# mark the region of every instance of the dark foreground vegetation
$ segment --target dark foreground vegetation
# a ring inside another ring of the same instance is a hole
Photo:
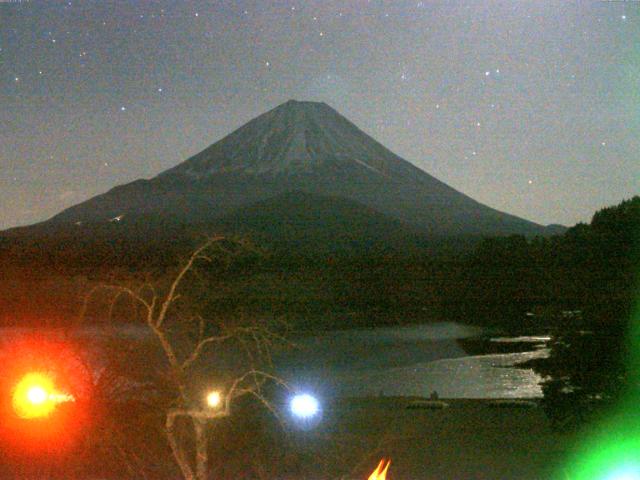
[[[389,478],[425,480],[483,480],[508,479],[530,480],[563,478],[563,460],[574,447],[575,435],[552,431],[542,409],[513,406],[495,406],[489,401],[461,400],[447,401],[448,407],[440,409],[408,408],[413,398],[345,399],[325,405],[322,423],[312,430],[304,430],[292,425],[280,425],[275,418],[254,404],[244,404],[234,417],[211,425],[209,453],[212,460],[211,479],[230,480],[301,480],[365,480],[383,456],[392,459]],[[1,478],[94,479],[176,479],[180,477],[163,442],[161,422],[154,422],[146,407],[130,405],[116,413],[122,429],[109,432],[120,445],[104,442],[104,437],[97,437],[64,457],[65,461],[56,463],[56,455],[40,456],[28,465],[14,463],[0,465]]]
[[[264,229],[246,233],[253,247],[237,249],[228,265],[212,264],[206,277],[210,289],[205,299],[208,312],[217,315],[233,315],[240,311],[250,316],[283,318],[299,329],[344,328],[448,320],[494,326],[511,330],[536,330],[557,323],[552,317],[555,310],[601,310],[604,306],[629,307],[634,295],[634,266],[638,266],[638,222],[640,198],[636,197],[617,206],[598,211],[590,224],[578,224],[561,235],[528,239],[522,236],[428,240],[421,237],[361,241],[349,234],[337,235],[337,225],[326,225],[336,235],[320,237],[318,228],[287,233],[287,226],[314,225],[308,218],[271,227],[267,235]],[[209,226],[191,227],[168,225],[161,231],[145,231],[143,226],[127,233],[111,230],[111,224],[95,229],[90,239],[70,231],[47,232],[36,238],[11,235],[0,238],[0,267],[4,281],[0,297],[0,322],[5,325],[67,324],[77,314],[82,293],[98,282],[126,281],[135,278],[156,279],[169,276],[201,239]]]
[[[633,314],[639,264],[640,196],[613,207],[596,212],[590,224],[580,224],[555,237],[529,239],[517,236],[488,239],[461,239],[437,245],[414,242],[406,249],[354,243],[344,239],[327,250],[314,243],[267,243],[254,236],[252,243],[220,242],[221,255],[198,267],[182,301],[197,306],[197,314],[210,320],[249,319],[252,324],[279,321],[298,331],[449,320],[473,323],[513,333],[552,333],[551,356],[532,365],[545,377],[543,407],[554,428],[565,431],[593,420],[628,393],[637,391],[637,375],[633,375]],[[78,238],[50,235],[39,239],[3,238],[0,257],[3,281],[0,302],[3,325],[69,325],[78,318],[86,291],[103,282],[137,286],[147,281],[157,285],[172,277],[198,238],[176,235],[169,229],[162,236],[112,239],[105,230],[83,244]],[[74,460],[57,466],[49,460],[60,456],[38,454],[32,462],[6,451],[0,476],[38,478],[38,468],[47,470],[47,478],[85,478],[100,465],[99,478],[179,478],[165,438],[163,414],[174,397],[162,387],[172,382],[170,371],[158,367],[143,398],[124,395],[114,399],[112,385],[97,386],[91,405],[92,419],[81,441],[63,457]],[[311,466],[336,477],[354,472],[362,478],[359,460],[374,465],[372,440],[388,434],[380,423],[360,436],[354,432],[321,430],[307,434],[279,426],[277,417],[258,407],[257,399],[241,399],[233,415],[210,424],[209,457],[217,478],[305,478]],[[122,344],[112,356],[106,380],[119,385],[119,379],[136,374],[134,365],[153,365],[154,346]],[[87,322],[137,321],[136,309],[121,301],[107,316],[104,309],[85,310]],[[407,436],[436,451],[452,429],[443,429],[427,439],[414,432]],[[336,450],[347,458],[340,467],[320,464],[324,453]],[[463,428],[467,439],[488,435],[474,428],[478,421],[464,416]],[[267,393],[272,404],[284,408],[284,402],[275,389]],[[535,451],[537,442],[522,425],[513,426],[522,430]],[[493,421],[507,423],[515,418],[509,411]],[[502,478],[526,478],[507,470]],[[546,431],[539,436],[547,443],[550,433]],[[513,458],[524,458],[525,446]],[[425,456],[415,458],[416,462],[427,463]],[[472,447],[469,459],[480,453]],[[473,415],[495,415],[482,410]],[[330,446],[335,441],[350,448]],[[380,410],[370,420],[378,422]],[[428,471],[418,478],[431,478]]]

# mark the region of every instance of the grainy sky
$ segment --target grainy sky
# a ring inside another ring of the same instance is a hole
[[[588,220],[595,210],[640,193],[640,1],[450,0],[432,1],[320,0],[258,1],[0,1],[0,229],[35,222],[121,183],[155,175],[189,157],[259,114],[291,98],[325,101],[403,158],[481,202],[537,222],[570,224]]]

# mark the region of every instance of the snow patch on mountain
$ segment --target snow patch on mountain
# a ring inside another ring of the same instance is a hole
[[[193,157],[161,175],[179,174],[198,180],[222,173],[241,173],[249,175],[272,175],[309,173],[315,169],[329,163],[346,164],[353,163],[363,166],[376,174],[388,175],[390,171],[407,172],[407,166],[401,165],[406,162],[389,151],[327,105],[323,103],[290,100],[258,117]]]

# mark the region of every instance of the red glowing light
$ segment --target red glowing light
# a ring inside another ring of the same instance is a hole
[[[80,434],[86,429],[89,416],[88,401],[91,384],[91,375],[85,364],[68,342],[30,337],[5,343],[0,350],[0,363],[2,367],[0,378],[0,442],[10,448],[15,455],[33,453],[39,455],[46,452],[57,452],[73,444]]]

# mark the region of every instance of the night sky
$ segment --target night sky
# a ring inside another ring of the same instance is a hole
[[[186,159],[259,114],[291,98],[327,102],[391,150],[455,188],[488,205],[543,224],[588,221],[595,210],[640,193],[640,2],[628,1],[392,1],[142,1],[0,1],[0,228],[32,223],[115,186],[142,177],[151,177]]]

